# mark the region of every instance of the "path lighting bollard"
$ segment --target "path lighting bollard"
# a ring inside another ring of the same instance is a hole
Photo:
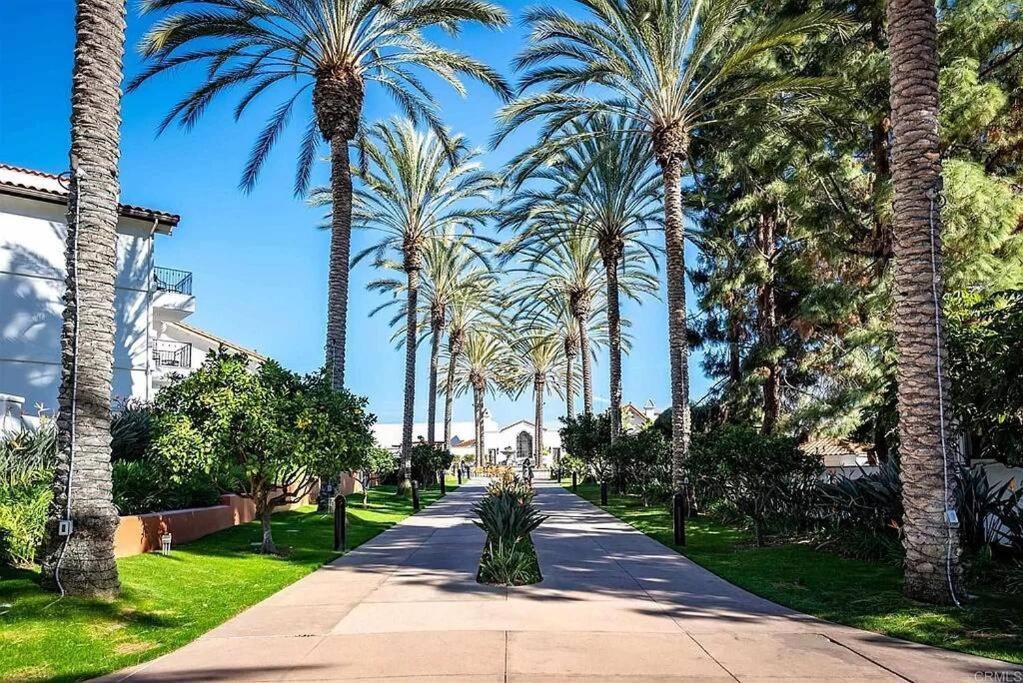
[[[446,495],[446,471],[441,470],[440,475],[440,495],[442,496]]]
[[[342,494],[338,494],[334,499],[334,550],[343,552],[346,548],[347,540],[347,502],[346,497]]]
[[[675,545],[680,546],[686,546],[685,522],[687,503],[687,495],[684,490],[673,494],[673,519],[674,541]]]
[[[577,489],[577,473],[573,471],[572,474],[572,490],[574,493]]]
[[[412,502],[414,511],[418,512],[420,508],[419,490],[418,481],[412,480],[411,484],[412,498]]]
[[[600,502],[601,506],[608,506],[608,487],[607,482],[601,480],[600,487]]]

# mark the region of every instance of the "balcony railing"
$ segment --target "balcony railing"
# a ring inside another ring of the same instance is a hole
[[[155,267],[153,276],[155,289],[162,291],[169,291],[187,295],[192,295],[192,273],[185,271],[161,267]]]
[[[174,344],[166,343],[158,343],[155,347],[153,352],[156,365],[161,368],[174,368],[191,369],[191,359],[192,345],[189,343],[178,343]]]

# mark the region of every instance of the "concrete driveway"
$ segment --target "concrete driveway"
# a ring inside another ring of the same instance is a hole
[[[824,622],[787,609],[740,590],[558,486],[540,483],[538,501],[551,518],[533,535],[545,580],[534,586],[505,589],[481,585],[474,581],[484,536],[471,522],[471,504],[483,491],[476,480],[347,555],[276,594],[190,644],[155,661],[104,679],[114,681],[322,681],[326,680],[431,681],[703,680],[708,681],[806,680],[1023,681],[1023,668],[906,642]]]

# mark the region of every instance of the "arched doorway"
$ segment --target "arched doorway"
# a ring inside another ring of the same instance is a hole
[[[528,458],[532,461],[533,449],[533,437],[528,431],[521,431],[516,438],[516,457],[519,463]]]

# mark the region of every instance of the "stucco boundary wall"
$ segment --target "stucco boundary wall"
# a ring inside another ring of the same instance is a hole
[[[225,494],[220,497],[220,504],[208,507],[185,509],[126,516],[121,517],[114,537],[115,557],[125,557],[160,549],[162,536],[166,533],[171,533],[173,547],[190,542],[224,529],[253,521],[256,517],[255,504],[251,499],[234,494]],[[316,500],[318,487],[314,485],[313,490],[297,503],[279,506],[274,509],[275,513],[309,504]],[[357,480],[345,474],[342,479],[342,490],[346,495],[362,489]]]

